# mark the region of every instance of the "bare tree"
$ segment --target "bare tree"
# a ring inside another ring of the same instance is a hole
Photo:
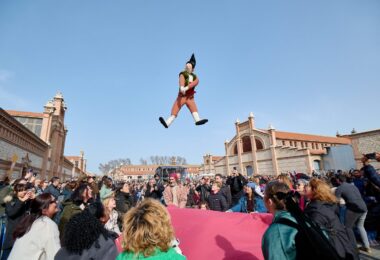
[[[145,159],[144,158],[140,158],[140,161],[141,165],[148,165],[148,161]]]
[[[131,165],[132,163],[130,159],[128,158],[123,158],[125,159],[120,158],[122,159],[111,160],[108,162],[104,164],[99,164],[99,170],[104,174],[108,174],[110,171],[115,169],[123,165]]]

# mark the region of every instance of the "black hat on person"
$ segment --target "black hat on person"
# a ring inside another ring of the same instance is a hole
[[[196,65],[196,61],[194,53],[193,53],[189,61],[186,62],[190,64],[191,64],[193,69],[194,69]]]

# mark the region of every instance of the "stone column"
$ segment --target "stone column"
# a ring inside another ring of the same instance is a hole
[[[229,143],[227,139],[224,144],[225,144],[225,155],[226,171],[226,175],[228,176],[230,170],[229,161],[228,145],[228,144]]]
[[[55,109],[53,104],[52,101],[48,101],[46,105],[44,107],[43,118],[41,130],[40,138],[47,143],[50,144],[50,140],[52,120],[52,116],[54,112]]]
[[[242,141],[240,135],[239,123],[240,123],[239,119],[237,119],[235,124],[236,126],[236,133],[237,141],[236,139],[238,154],[238,159],[240,171],[241,174],[243,174],[243,170],[242,155]]]
[[[82,174],[84,171],[84,152],[82,151],[80,151],[80,170]]]
[[[271,125],[270,125],[268,130],[271,138],[270,137],[271,142],[271,146],[270,146],[272,158],[272,162],[273,170],[276,176],[280,174],[278,166],[277,156],[276,151],[276,141],[275,128]]]
[[[252,112],[251,112],[249,116],[250,135],[251,146],[252,148],[252,157],[254,173],[255,175],[259,173],[258,169],[257,156],[257,150],[255,138],[253,129],[254,130],[255,129],[254,120],[254,116]]]
[[[313,166],[312,164],[310,150],[308,149],[305,151],[307,152],[306,163],[309,176],[310,174],[311,176],[311,174],[313,170]]]

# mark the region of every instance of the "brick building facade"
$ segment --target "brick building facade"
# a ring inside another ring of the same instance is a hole
[[[64,124],[66,107],[62,93],[57,93],[54,98],[45,105],[43,113],[38,113],[9,110],[6,111],[0,108],[0,175],[7,174],[13,178],[21,177],[22,173],[28,168],[32,168],[39,173],[41,178],[45,178],[49,179],[54,176],[58,176],[62,179],[69,179],[85,172],[85,168],[76,167],[74,161],[64,156],[64,151],[67,132],[68,131]]]
[[[353,132],[349,135],[344,135],[343,137],[349,138],[351,141],[354,153],[354,156],[357,167],[359,170],[362,166],[361,159],[363,154],[371,153],[376,152],[380,152],[380,129],[376,129],[378,130],[374,130],[357,133],[353,130]],[[374,160],[370,162],[375,168],[376,169],[380,170],[380,162],[374,161]]]
[[[372,133],[333,137],[278,131],[271,126],[266,129],[260,129],[256,128],[253,113],[251,113],[247,121],[235,123],[236,134],[231,141],[225,140],[225,156],[215,156],[208,154],[203,157],[203,165],[200,170],[202,173],[219,173],[225,175],[229,173],[235,167],[244,175],[262,174],[265,175],[277,175],[283,172],[300,172],[310,174],[315,170],[330,170],[324,169],[323,160],[323,156],[329,152],[329,147],[348,146],[354,145],[354,151],[358,147],[371,147],[371,151],[380,151],[378,144],[373,147],[373,140],[379,140],[379,136]]]

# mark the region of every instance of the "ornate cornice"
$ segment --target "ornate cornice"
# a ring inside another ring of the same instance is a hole
[[[42,157],[48,148],[48,144],[47,144],[41,139],[31,131],[0,107],[0,138],[23,149]]]

